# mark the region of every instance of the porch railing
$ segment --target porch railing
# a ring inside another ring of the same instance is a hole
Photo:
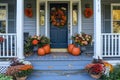
[[[101,56],[106,57],[120,57],[120,34],[114,33],[102,33],[102,37],[101,35],[102,39],[101,37],[102,41],[101,39],[102,43],[102,53],[103,55]]]
[[[16,34],[0,34],[0,58],[9,58],[16,57],[17,56],[16,51],[17,44],[16,43]]]

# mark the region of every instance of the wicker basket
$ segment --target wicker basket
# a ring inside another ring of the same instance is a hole
[[[101,74],[95,74],[97,75],[93,74],[90,74],[90,76],[96,79],[98,79],[103,75]]]
[[[16,80],[26,80],[27,76],[23,77],[16,77]]]

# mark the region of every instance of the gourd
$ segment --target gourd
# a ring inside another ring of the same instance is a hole
[[[37,45],[38,43],[38,39],[37,41],[36,39],[32,41],[33,46],[34,45]]]
[[[68,52],[71,53],[72,53],[72,49],[76,46],[73,44],[69,44],[68,47]]]
[[[38,48],[38,55],[40,56],[44,56],[45,54],[45,50],[41,47],[42,48]]]
[[[48,44],[44,46],[43,47],[43,48],[46,54],[50,53],[50,45]]]
[[[74,47],[72,50],[72,55],[76,56],[80,55],[81,51],[79,47]]]

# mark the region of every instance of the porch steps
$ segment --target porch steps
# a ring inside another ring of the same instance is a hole
[[[67,53],[59,52],[60,53],[56,52],[58,53],[52,53],[48,55],[44,56],[39,56],[36,54],[34,54],[34,55],[27,58],[25,59],[29,61],[33,64],[34,68],[34,71],[32,75],[27,79],[29,80],[95,80],[93,79],[84,71],[84,66],[85,68],[86,64],[90,63],[92,60],[92,54],[85,54],[83,53],[79,56],[73,56]]]

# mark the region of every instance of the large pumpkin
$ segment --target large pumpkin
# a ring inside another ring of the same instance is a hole
[[[72,49],[76,46],[73,44],[69,44],[68,47],[68,52],[71,53],[72,53]]]
[[[43,49],[44,49],[46,54],[50,53],[50,45],[48,44],[44,46],[43,45]]]
[[[45,52],[43,48],[38,48],[38,55],[40,56],[44,56],[45,54]]]
[[[32,41],[33,46],[34,45],[37,45],[38,43],[38,39],[37,41],[36,39]]]
[[[107,62],[103,62],[103,65],[104,63],[105,67],[109,67],[110,68],[110,72],[114,71],[113,70],[113,68],[112,64],[111,64]]]
[[[80,55],[81,51],[80,48],[76,47],[75,46],[72,50],[72,55],[76,56]]]

